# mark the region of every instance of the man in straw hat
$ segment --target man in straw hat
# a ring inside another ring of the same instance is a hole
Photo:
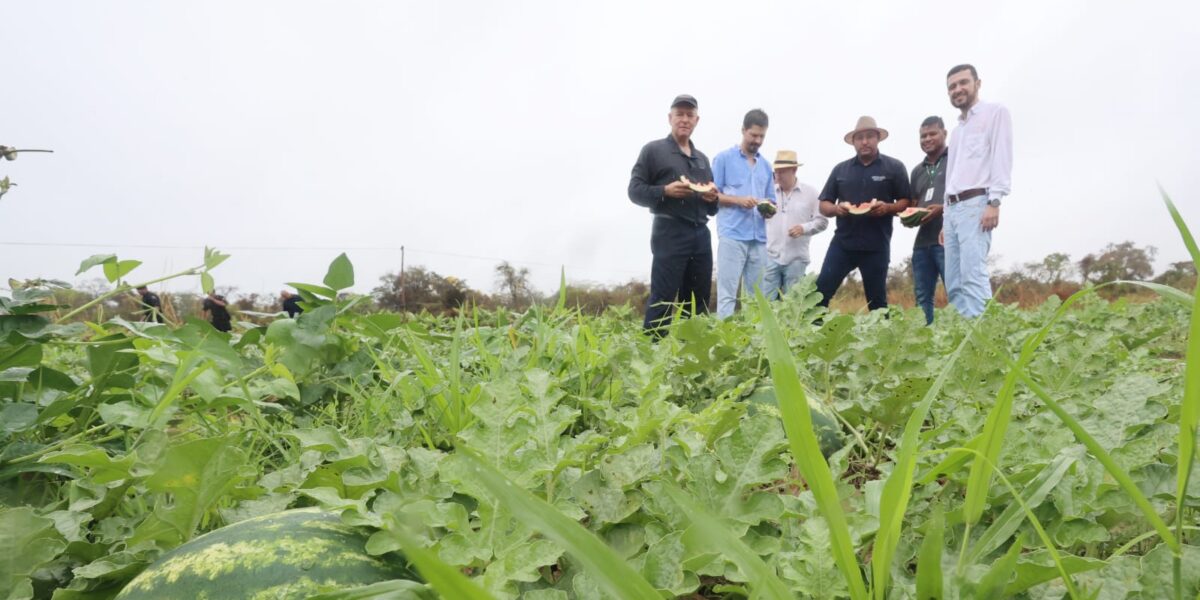
[[[683,302],[685,312],[706,313],[711,292],[712,260],[711,238],[707,225],[708,217],[718,212],[716,187],[706,191],[696,191],[692,186],[700,187],[713,181],[711,165],[706,156],[695,147],[690,138],[699,121],[698,103],[694,97],[684,94],[673,99],[668,114],[670,135],[644,145],[632,170],[628,193],[632,203],[649,208],[654,217],[651,238],[652,261],[651,286],[644,322],[645,331],[661,337],[670,321],[674,303]]]
[[[725,150],[714,157],[713,164],[714,181],[720,190],[719,201],[721,208],[717,216],[718,243],[717,270],[717,313],[720,318],[728,318],[734,313],[740,282],[743,293],[752,294],[754,289],[760,287],[767,261],[766,245],[767,241],[764,216],[757,208],[760,201],[774,202],[774,179],[771,167],[759,152],[767,131],[769,117],[760,109],[752,109],[744,115],[740,143]]]
[[[772,165],[776,180],[775,192],[778,214],[766,222],[767,250],[768,259],[761,291],[770,300],[784,295],[804,275],[810,262],[809,247],[811,238],[828,227],[828,219],[820,214],[817,190],[808,184],[800,183],[797,179],[798,162],[796,151],[779,150]]]
[[[844,141],[855,148],[856,156],[835,166],[819,197],[821,213],[828,217],[837,217],[836,229],[817,281],[817,287],[822,296],[821,305],[826,306],[849,273],[856,268],[860,271],[869,310],[887,308],[886,281],[889,263],[893,216],[909,206],[910,184],[906,168],[899,160],[879,153],[878,144],[889,136],[887,130],[880,128],[872,117],[864,116],[859,118],[854,129],[844,136]]]
[[[991,285],[986,263],[993,230],[998,226],[1000,201],[1011,191],[1012,147],[1012,126],[1009,111],[1000,104],[979,101],[981,82],[973,65],[964,64],[953,67],[947,75],[947,90],[952,105],[960,110],[959,124],[951,135],[947,162],[943,235],[945,250],[945,280],[949,302],[965,317],[980,316],[991,296]]]

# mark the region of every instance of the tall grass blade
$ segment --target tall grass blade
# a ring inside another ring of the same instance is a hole
[[[515,485],[499,472],[471,452],[459,449],[471,465],[478,481],[485,486],[492,495],[519,520],[565,548],[610,594],[623,600],[661,600],[662,596],[635,570],[601,540],[577,522],[564,515],[552,505]]]
[[[1013,503],[1008,506],[989,526],[974,543],[966,556],[967,562],[976,563],[998,548],[1011,536],[1015,533],[1024,517],[1019,503]],[[1024,486],[1025,495],[1023,499],[1024,504],[1032,508],[1041,504],[1045,498],[1058,484],[1068,469],[1082,454],[1080,446],[1073,446],[1060,453],[1035,476],[1033,480]]]
[[[444,598],[468,600],[496,600],[495,597],[472,581],[457,568],[444,562],[433,552],[420,546],[412,536],[400,526],[390,528],[389,533],[399,542],[406,557],[414,566],[427,583]]]
[[[1039,384],[1021,369],[1020,374],[1021,379],[1072,432],[1075,436],[1102,465],[1117,482],[1124,492],[1128,494],[1167,545],[1175,552],[1180,552],[1179,542],[1172,536],[1168,527],[1145,496],[1133,481],[1129,474],[1119,467],[1106,450]]]
[[[1177,466],[1177,481],[1175,525],[1179,546],[1183,543],[1184,511],[1187,489],[1195,460],[1195,439],[1197,426],[1200,421],[1200,281],[1195,288],[1187,343],[1184,382],[1184,394],[1182,399],[1179,423],[1179,456]],[[1183,219],[1167,194],[1160,189],[1163,199],[1192,258],[1194,267],[1200,272],[1200,249]],[[1176,547],[1173,562],[1174,580],[1177,598],[1182,596],[1181,570],[1182,566],[1181,547]]]
[[[944,512],[942,507],[939,503],[935,508],[918,553],[916,577],[916,592],[918,600],[941,600],[943,593],[944,577],[942,567],[942,558],[944,550]]]
[[[868,595],[833,476],[819,446],[813,427],[807,399],[786,339],[781,331],[768,301],[762,294],[757,293],[757,302],[766,340],[766,348],[778,403],[791,451],[799,469],[812,491],[820,512],[829,526],[834,559],[848,585],[851,597],[855,600],[865,600]]]
[[[1080,597],[1078,592],[1070,575],[1074,571],[1068,567],[1063,558],[1059,553],[1048,534],[1030,507],[1024,500],[1017,489],[1012,483],[999,469],[997,465],[988,461],[984,458],[984,464],[1001,482],[1012,496],[1014,501],[1018,504],[1046,549],[1066,587],[1068,595],[1074,600]],[[960,577],[970,564],[966,561],[964,556],[960,561],[957,568]],[[980,451],[964,448],[958,448],[979,456],[984,456]],[[1019,547],[1024,543],[1017,543]],[[969,596],[973,599],[977,596]]]
[[[1200,267],[1200,248],[1193,237],[1182,216],[1177,209],[1167,193],[1160,187],[1160,193],[1171,216],[1184,241],[1185,246],[1188,250],[1194,264]]]
[[[756,596],[771,600],[794,600],[794,596],[772,568],[767,565],[762,559],[715,516],[711,515],[678,488],[667,484],[664,489],[687,515],[690,522],[689,527],[708,548],[721,554],[733,561],[749,580]]]
[[[993,471],[985,463],[995,464],[999,469],[999,460],[1005,434],[1010,423],[1013,398],[1019,374],[1032,360],[1035,352],[1048,335],[1053,325],[1064,316],[1074,303],[1092,292],[1097,288],[1086,288],[1074,294],[1063,302],[1047,322],[1024,342],[1015,367],[1010,366],[995,404],[989,412],[982,434],[980,453],[976,455],[971,466],[963,509],[964,521],[969,524],[977,523],[982,515],[991,483]]]
[[[1020,552],[1024,544],[1023,534],[1016,539],[1002,558],[994,563],[981,579],[972,597],[981,600],[1001,600],[1004,596],[1005,588],[1015,572]]]
[[[919,435],[934,401],[938,396],[964,350],[972,338],[979,321],[974,325],[943,366],[938,376],[921,401],[915,406],[906,423],[898,447],[893,469],[884,485],[880,501],[880,518],[872,555],[873,596],[878,600],[886,598],[892,563],[900,540],[905,513],[911,497],[917,454],[920,443]]]

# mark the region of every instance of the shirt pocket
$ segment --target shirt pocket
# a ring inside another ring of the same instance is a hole
[[[985,156],[987,147],[986,141],[986,136],[981,132],[976,132],[965,137],[964,142],[964,152],[965,156],[975,159],[981,158]]]
[[[724,185],[725,189],[741,190],[745,188],[750,178],[749,173],[742,169],[726,169]]]

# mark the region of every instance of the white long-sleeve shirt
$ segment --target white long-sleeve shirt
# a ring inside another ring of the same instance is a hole
[[[959,117],[959,124],[952,133],[949,144],[945,192],[947,196],[979,188],[986,189],[989,200],[1002,198],[1011,192],[1011,175],[1013,158],[1012,143],[1012,126],[1010,112],[1001,104],[979,101],[969,109],[967,115]]]
[[[811,237],[828,228],[828,219],[819,213],[818,191],[811,186],[798,182],[792,190],[784,192],[776,184],[777,215],[766,220],[767,252],[769,258],[778,264],[789,264],[796,260],[809,261],[809,248]],[[803,226],[804,234],[794,238],[788,235],[788,230],[795,225]]]

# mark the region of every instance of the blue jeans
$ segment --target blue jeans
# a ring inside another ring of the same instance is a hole
[[[939,275],[945,284],[945,262],[943,245],[935,244],[929,246],[914,248],[912,259],[914,290],[917,305],[924,311],[927,324],[931,324],[934,319],[934,310],[933,299]]]
[[[991,295],[991,285],[986,263],[991,241],[991,232],[983,232],[980,222],[987,202],[986,197],[981,196],[944,207],[943,229],[945,241],[945,272],[944,276],[949,302],[965,317],[971,318],[981,315]]]
[[[765,243],[756,241],[740,241],[722,237],[718,241],[717,275],[718,298],[717,303],[717,316],[723,319],[733,315],[735,308],[739,282],[747,295],[754,294],[754,289],[760,286],[767,260]]]
[[[765,297],[770,300],[779,299],[805,275],[809,262],[805,260],[795,260],[785,265],[768,258],[761,289]]]

